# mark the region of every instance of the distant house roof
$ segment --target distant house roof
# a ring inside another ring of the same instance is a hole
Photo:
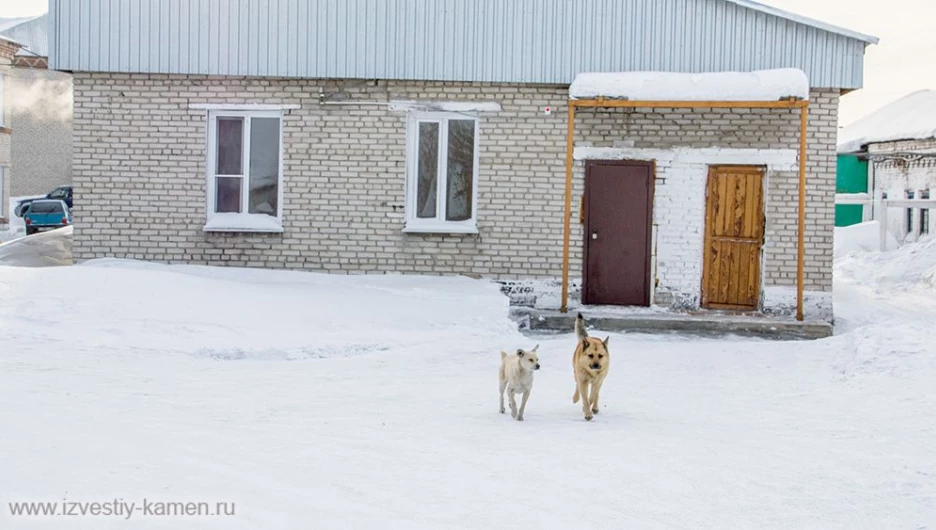
[[[21,48],[23,45],[17,41],[8,37],[6,37],[2,35],[0,35],[0,41],[2,41],[14,46],[14,47]]]
[[[838,153],[851,153],[861,151],[863,147],[869,144],[902,140],[912,140],[936,138],[936,90],[922,90],[910,94],[881,108],[867,116],[842,129],[839,133]]]
[[[850,90],[862,87],[865,47],[878,39],[747,0],[367,0],[189,0],[179,3],[156,0],[116,2],[109,0],[50,0],[50,67],[66,71],[83,71],[284,77],[569,84],[578,73],[653,71],[690,73],[713,72],[746,72],[794,67],[805,72],[812,87]]]
[[[11,39],[24,46],[17,55],[27,55],[48,56],[49,26],[47,13],[40,16],[0,19],[0,37]]]

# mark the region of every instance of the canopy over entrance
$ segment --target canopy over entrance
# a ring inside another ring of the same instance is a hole
[[[576,76],[569,88],[569,97],[574,100],[603,98],[650,101],[777,101],[791,99],[807,100],[809,95],[809,82],[805,73],[797,69],[777,69],[743,73],[737,72],[703,73],[643,72],[596,73],[581,73]]]
[[[796,69],[778,69],[745,73],[729,72],[690,74],[667,72],[582,73],[577,75],[569,89],[564,230],[561,312],[568,310],[569,252],[571,229],[571,215],[573,163],[575,125],[575,109],[579,107],[644,108],[800,108],[798,235],[797,262],[797,320],[803,320],[804,263],[805,199],[809,81],[804,72]]]

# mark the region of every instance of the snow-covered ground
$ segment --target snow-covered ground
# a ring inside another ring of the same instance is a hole
[[[611,336],[612,370],[603,390],[601,413],[590,423],[571,402],[573,335],[523,337],[507,319],[507,301],[492,284],[465,278],[341,276],[104,261],[70,267],[0,269],[0,528],[454,528],[727,528],[936,529],[936,301],[933,284],[936,244],[929,240],[886,254],[852,251],[838,260],[836,274],[837,335],[817,342],[778,342],[736,338],[708,339],[632,334]],[[12,516],[10,502],[104,502],[118,499],[124,502],[234,502],[235,516],[158,516],[137,511],[130,516]],[[497,350],[532,346],[538,342],[541,365],[523,424],[497,413]]]

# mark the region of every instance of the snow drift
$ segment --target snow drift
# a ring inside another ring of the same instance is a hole
[[[871,221],[844,227],[835,227],[834,232],[834,257],[839,258],[853,252],[875,252],[880,250],[880,223],[876,221]],[[887,232],[887,250],[894,250],[898,248],[899,244],[894,236]]]
[[[0,266],[40,267],[72,265],[72,246],[73,226],[66,227],[19,238],[0,245]]]
[[[86,337],[80,347],[118,349],[128,355],[143,351],[221,359],[295,359],[339,357],[433,344],[446,354],[461,354],[514,346],[501,344],[504,337],[520,338],[516,328],[508,319],[508,300],[494,283],[462,277],[428,277],[383,275],[345,276],[302,272],[157,264],[123,260],[93,260],[84,264],[37,274],[33,269],[9,267],[0,269],[0,287],[17,299],[16,293],[29,292],[5,319],[0,314],[0,327],[12,328],[21,339],[40,341],[59,336]],[[47,304],[34,304],[34,300],[55,300],[68,293],[70,311],[49,311]],[[112,331],[101,333],[87,333],[103,327]]]
[[[801,70],[788,68],[747,72],[693,73],[649,72],[582,73],[575,77],[569,89],[570,99],[608,98],[648,101],[656,100],[677,101],[776,101],[790,97],[809,99],[809,77]]]
[[[842,278],[874,290],[927,290],[936,288],[936,238],[929,237],[888,252],[852,252],[836,260],[835,265],[835,273]]]

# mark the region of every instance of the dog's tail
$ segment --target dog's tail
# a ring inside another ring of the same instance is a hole
[[[578,338],[581,340],[589,336],[588,335],[585,325],[585,320],[580,312],[575,319],[575,332]]]
[[[502,351],[500,353],[501,359],[502,361],[506,358],[507,354],[506,352]]]

